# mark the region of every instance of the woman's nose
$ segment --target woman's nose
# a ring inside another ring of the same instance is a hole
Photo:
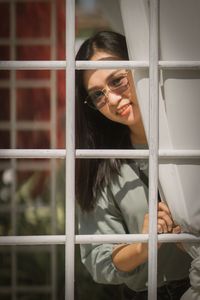
[[[115,93],[117,92],[112,91],[108,91],[107,96],[109,106],[110,105],[114,105],[112,106],[119,104],[117,103],[121,100],[122,96],[122,95]]]

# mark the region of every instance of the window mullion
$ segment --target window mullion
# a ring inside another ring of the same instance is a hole
[[[75,100],[74,102],[75,96],[75,0],[67,0],[66,3],[66,56],[67,60],[66,79],[66,101],[67,99],[66,108],[66,195],[66,199],[65,204],[66,208],[65,213],[65,232],[66,236],[65,253],[65,300],[73,300],[74,298],[75,263],[74,264],[75,256],[74,258],[75,252]]]
[[[149,224],[148,267],[148,300],[157,300],[157,202],[158,180],[158,131],[159,109],[158,86],[158,0],[150,0],[150,12],[149,35],[149,44],[150,42],[149,51],[149,99],[150,103],[149,108],[149,118],[150,122],[149,127],[149,192]]]

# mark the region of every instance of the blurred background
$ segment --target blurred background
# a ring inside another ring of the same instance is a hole
[[[56,71],[40,70],[34,71],[21,70],[17,71],[0,71],[0,148],[10,149],[61,149],[65,148],[65,71]],[[27,235],[64,234],[65,222],[65,178],[64,161],[53,159],[9,159],[0,161],[0,235]],[[0,0],[0,60],[65,60],[65,1],[61,0]],[[0,246],[0,300],[13,300],[64,299],[64,246]],[[107,21],[106,12],[102,10],[102,0],[76,0],[76,50],[83,40],[95,32],[106,29],[112,29],[112,25]],[[80,262],[79,246],[76,245],[76,264],[75,299],[88,299],[88,295],[93,299],[118,299],[120,293],[115,287],[95,284]]]

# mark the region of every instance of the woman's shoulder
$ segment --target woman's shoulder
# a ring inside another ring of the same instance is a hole
[[[117,184],[120,183],[124,183],[124,182],[136,179],[140,178],[139,177],[139,169],[137,163],[134,161],[131,160],[127,162],[123,162],[121,165],[119,174],[117,176],[118,181]],[[113,184],[115,185],[115,180],[113,180]]]
[[[121,163],[121,165],[118,173],[113,175],[109,183],[106,184],[99,189],[96,197],[96,208],[99,207],[105,209],[113,205],[115,206],[117,201],[117,203],[124,199],[124,201],[129,198],[131,199],[135,196],[138,196],[134,198],[146,198],[145,194],[147,189],[147,187],[142,180],[138,164],[134,160],[129,160]]]
[[[98,194],[98,198],[109,198],[108,195],[112,195],[114,192],[114,194],[118,191],[120,190],[129,183],[139,179],[139,172],[137,164],[133,161],[124,161],[126,162],[122,162],[118,173],[113,174],[113,175],[109,183],[103,185]]]
[[[120,191],[124,190],[126,186],[134,185],[135,182],[138,182],[139,178],[139,172],[138,167],[136,163],[132,161],[127,161],[129,162],[122,162],[122,163],[119,169],[119,172],[114,174],[111,178],[111,180],[106,184],[105,184],[99,192],[99,197],[108,199],[109,197],[109,200]]]

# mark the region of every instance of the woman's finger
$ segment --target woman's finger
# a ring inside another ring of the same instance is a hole
[[[164,219],[158,218],[157,222],[157,226],[158,225],[161,232],[158,233],[167,233],[168,231],[167,225]]]
[[[173,227],[173,222],[170,216],[164,211],[158,211],[158,217],[159,219],[163,219],[165,221],[167,228],[167,232],[171,232]]]
[[[143,234],[147,234],[146,233],[148,234],[149,230],[149,214],[145,214],[144,219],[142,231]]]
[[[161,225],[159,224],[157,224],[157,233],[161,234],[162,232],[163,234],[163,229]]]
[[[181,233],[181,227],[179,225],[176,225],[174,228],[173,226],[172,233],[178,234]]]
[[[158,205],[158,211],[162,211],[166,212],[169,216],[171,216],[171,212],[170,212],[169,208],[166,203],[162,202],[159,202]]]

